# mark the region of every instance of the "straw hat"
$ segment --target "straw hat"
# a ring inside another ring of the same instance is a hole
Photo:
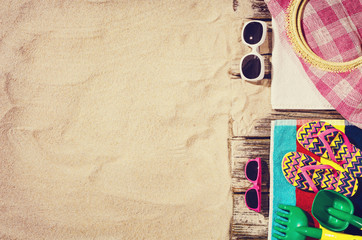
[[[362,3],[358,0],[267,0],[268,7],[274,19],[283,31],[281,31],[281,38],[287,38],[301,62],[306,72],[318,90],[345,119],[359,127],[362,128],[362,49],[361,45],[362,41]],[[308,93],[301,93],[307,97]]]

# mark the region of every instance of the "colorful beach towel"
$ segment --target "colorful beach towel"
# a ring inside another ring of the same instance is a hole
[[[270,168],[271,183],[270,186],[270,205],[269,228],[268,240],[274,239],[272,236],[273,221],[276,216],[277,207],[279,203],[300,207],[311,215],[311,207],[316,193],[299,190],[289,183],[284,177],[282,169],[282,163],[284,155],[289,152],[300,152],[304,154],[311,154],[297,142],[297,132],[300,127],[311,120],[277,120],[272,122],[271,139]],[[338,129],[346,134],[351,143],[355,145],[358,148],[362,149],[362,130],[346,121],[342,120],[322,120],[331,124]],[[354,204],[355,208],[355,215],[362,217],[362,188],[359,188],[353,197],[350,198]],[[351,226],[344,232],[351,234],[358,235],[362,235],[362,231]],[[312,226],[319,227],[318,223],[314,218],[310,218],[313,219]],[[317,156],[313,156],[317,161],[321,160]],[[362,178],[358,178],[358,182],[362,182]]]

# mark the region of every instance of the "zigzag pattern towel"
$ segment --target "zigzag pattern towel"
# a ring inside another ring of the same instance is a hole
[[[269,228],[268,240],[272,239],[272,231],[273,221],[276,215],[277,205],[281,203],[294,206],[298,206],[311,215],[311,207],[316,193],[303,191],[291,185],[284,177],[281,167],[282,167],[281,163],[285,154],[289,152],[298,152],[310,155],[312,157],[318,161],[320,161],[320,157],[309,153],[306,149],[299,144],[297,140],[297,132],[300,127],[311,120],[278,120],[272,122],[271,140],[270,169],[271,180],[270,185],[270,205]],[[362,130],[343,120],[324,120],[331,124],[338,129],[345,133],[353,145],[362,150]],[[357,191],[354,196],[350,198],[354,204],[355,208],[355,215],[362,217],[362,186]],[[347,228],[346,233],[358,235],[362,235],[362,231],[352,227]],[[315,227],[319,226],[318,222],[313,218]],[[362,181],[362,178],[358,178],[358,181]]]

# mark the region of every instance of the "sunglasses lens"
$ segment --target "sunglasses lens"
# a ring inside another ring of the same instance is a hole
[[[258,174],[258,163],[256,161],[252,161],[248,163],[246,167],[246,174],[249,179],[253,181],[256,181]]]
[[[243,34],[244,41],[249,44],[254,44],[258,43],[261,39],[263,34],[263,25],[258,22],[253,22],[249,23],[245,26]]]
[[[258,204],[258,200],[257,191],[254,189],[250,189],[245,196],[246,202],[247,204],[250,208],[255,209],[257,208],[259,203]]]
[[[244,76],[248,78],[249,79],[254,79],[258,77],[260,75],[261,71],[261,61],[259,57],[255,55],[252,54],[247,56],[243,59],[243,61],[241,65],[241,70]]]

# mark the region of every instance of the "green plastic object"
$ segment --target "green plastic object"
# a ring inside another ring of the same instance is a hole
[[[303,210],[298,207],[281,204],[279,204],[277,208],[281,209],[277,211],[277,215],[281,218],[275,218],[274,221],[282,226],[273,226],[276,231],[272,236],[278,239],[289,240],[304,240],[307,236],[318,239],[322,238],[322,230],[318,228],[308,227],[308,220],[306,215]]]
[[[362,218],[353,215],[354,211],[354,206],[350,199],[341,194],[331,190],[322,190],[317,193],[313,202],[312,209],[312,214],[319,222],[323,227],[335,232],[343,231],[351,224],[361,229],[362,227]]]
[[[334,217],[340,219],[344,221],[346,221],[351,224],[360,229],[362,229],[362,218],[356,216],[352,214],[349,214],[343,211],[333,208],[328,208],[327,210],[329,214],[330,214]]]

